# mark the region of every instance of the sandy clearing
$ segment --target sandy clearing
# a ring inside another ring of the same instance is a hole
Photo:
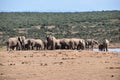
[[[0,54],[0,80],[120,80],[120,53],[118,52],[102,52],[86,51],[68,50],[48,50],[44,51],[44,50],[42,51],[10,51],[12,52],[5,51],[1,51]]]

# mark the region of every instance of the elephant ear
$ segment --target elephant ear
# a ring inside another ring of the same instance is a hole
[[[49,38],[52,42],[54,39],[55,38],[51,35],[49,35]]]
[[[49,35],[46,36],[47,42],[49,39]]]
[[[25,36],[21,36],[21,39],[24,40],[27,38]]]
[[[47,35],[46,39],[49,41],[49,40],[53,40],[53,37],[51,35]]]
[[[22,40],[20,35],[18,38],[18,40],[21,44],[22,46]]]
[[[94,40],[94,44],[97,44],[98,46],[98,41],[96,40]]]
[[[18,37],[18,41],[21,41],[21,37]]]

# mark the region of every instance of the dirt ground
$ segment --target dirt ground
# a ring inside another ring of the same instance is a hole
[[[120,80],[120,52],[99,52],[89,51],[71,50],[55,50],[29,51],[13,51],[9,52],[5,50],[1,50],[0,53],[0,80]]]

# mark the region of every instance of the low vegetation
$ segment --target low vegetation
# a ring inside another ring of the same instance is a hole
[[[57,38],[68,37],[66,38],[73,37],[77,37],[86,39],[87,38],[94,38],[100,40],[104,38],[107,38],[113,42],[120,42],[120,11],[99,11],[95,12],[61,12],[53,12],[31,12],[0,12],[0,43],[3,44],[4,44],[6,39],[10,37],[16,36],[23,35],[30,38],[40,38],[44,40],[46,35],[51,34],[57,37]]]

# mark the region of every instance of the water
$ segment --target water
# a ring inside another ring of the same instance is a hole
[[[108,51],[111,52],[120,52],[120,48],[109,48]],[[94,49],[94,51],[100,51],[98,49]]]

